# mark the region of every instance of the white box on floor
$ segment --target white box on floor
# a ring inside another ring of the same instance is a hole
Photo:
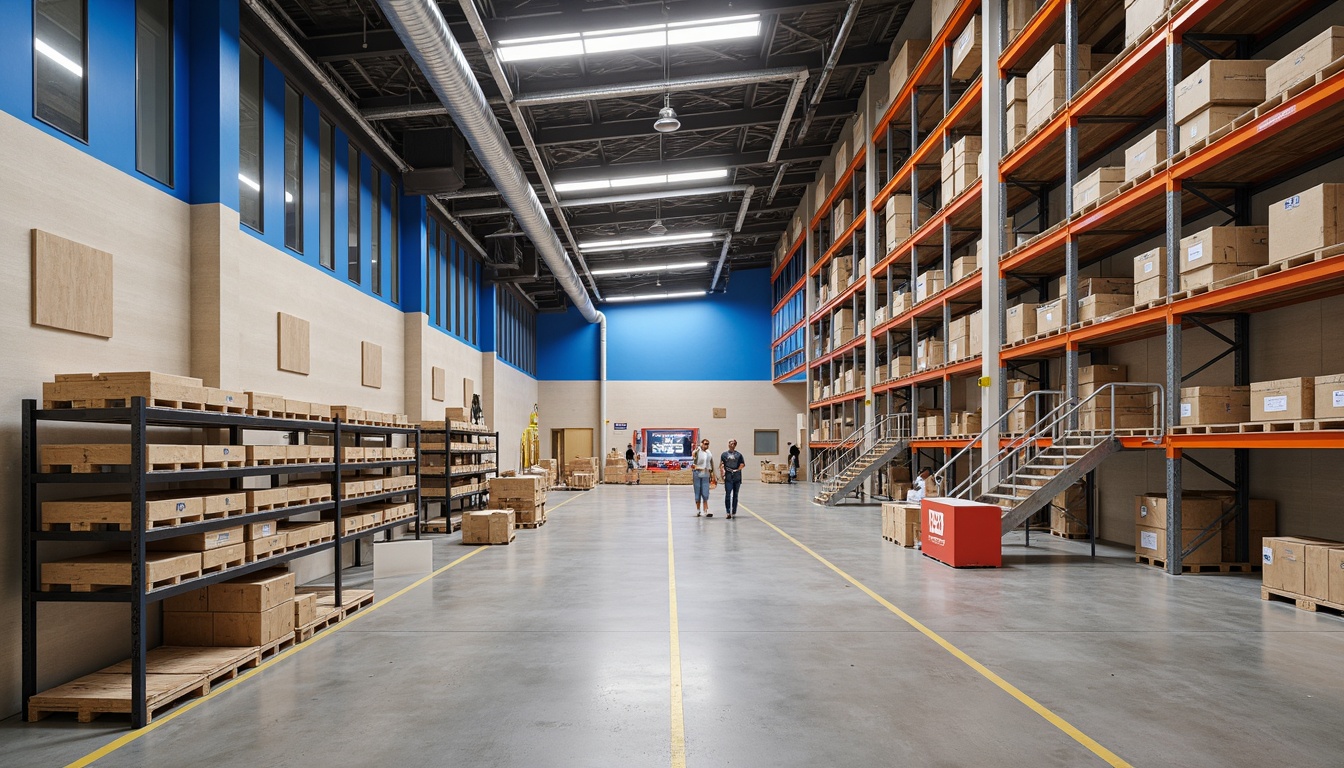
[[[374,542],[374,578],[429,574],[433,569],[433,542],[429,540],[405,540],[407,541]]]

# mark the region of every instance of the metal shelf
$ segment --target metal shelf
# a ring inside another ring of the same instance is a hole
[[[152,483],[179,483],[275,475],[309,474],[335,471],[335,463],[302,464],[295,464],[246,467],[151,471],[143,474],[144,481]],[[127,471],[99,473],[34,473],[33,480],[40,484],[123,484],[131,482],[136,473]]]

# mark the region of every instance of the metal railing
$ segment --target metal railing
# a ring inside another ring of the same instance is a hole
[[[931,475],[933,486],[940,488],[946,485],[946,474],[962,456],[968,455],[980,443],[982,452],[990,447],[983,444],[986,436],[997,427],[1003,434],[1011,431],[1005,428],[1010,417],[1019,411],[1025,414],[1046,412],[1043,401],[1064,395],[1061,391],[1049,390],[1039,390],[1028,393],[1016,403],[1001,414],[999,418],[986,427],[962,449],[953,455]],[[1028,424],[1025,435],[1031,433],[1038,422],[1033,420]],[[953,496],[955,491],[942,495]],[[1055,406],[1050,406],[1052,413]]]
[[[1116,414],[1117,399],[1124,396],[1121,391],[1138,389],[1157,393],[1147,408],[1152,418],[1151,428],[1126,428],[1126,430],[1148,434],[1150,442],[1160,443],[1165,434],[1165,386],[1159,383],[1141,382],[1116,382],[1103,385],[1083,399],[1073,398],[1064,399],[1030,425],[1024,434],[1016,436],[987,460],[981,461],[960,483],[943,495],[960,498],[974,498],[989,490],[985,484],[994,485],[999,477],[1007,477],[1029,463],[1046,448],[1041,443],[1048,440],[1050,446],[1071,439],[1091,440],[1094,444],[1115,437],[1118,431]],[[1109,409],[1084,413],[1084,409],[1099,399],[1109,400]],[[1110,417],[1102,424],[1097,422],[1097,415]],[[1059,392],[1040,392],[1039,395],[1059,395]],[[939,472],[945,473],[951,464],[950,460]]]
[[[817,476],[823,483],[823,494],[832,493],[846,482],[841,479],[844,471],[880,441],[888,439],[909,439],[911,435],[911,413],[896,413],[880,417],[870,424],[857,430],[845,439],[837,446],[825,452],[822,457],[828,463],[822,464]]]

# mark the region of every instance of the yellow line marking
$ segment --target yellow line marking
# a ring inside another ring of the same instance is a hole
[[[810,555],[948,652],[1109,764],[1118,768],[1132,768],[1131,764],[1116,755],[1041,704],[921,623],[777,526],[743,505],[743,509]]]
[[[667,487],[668,568],[669,588],[670,643],[670,693],[671,715],[671,768],[686,768],[683,692],[675,570],[675,563],[672,530],[672,511],[671,486]]]

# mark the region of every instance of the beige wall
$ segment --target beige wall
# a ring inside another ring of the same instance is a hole
[[[404,314],[406,349],[404,365],[406,411],[412,420],[443,420],[446,407],[470,407],[470,402],[463,402],[463,378],[474,381],[477,393],[481,392],[485,355],[464,343],[430,326],[426,315],[419,313]],[[445,400],[437,401],[432,398],[432,367],[444,368],[446,377]]]
[[[20,400],[41,397],[41,382],[58,372],[150,369],[185,373],[189,367],[190,279],[188,206],[0,112],[0,168],[5,168],[5,183],[0,185],[0,281],[5,288],[0,310],[4,354],[0,372],[0,487],[0,540],[4,553],[0,578],[0,648],[0,716],[19,710],[20,684]],[[108,340],[30,325],[30,229],[41,229],[114,254],[114,333]],[[42,683],[55,683],[119,660],[129,652],[129,612],[124,606],[45,604],[39,610],[42,649],[40,673]],[[55,545],[43,552],[70,555],[86,552],[90,545]],[[44,439],[66,439],[81,433],[57,428],[44,433]]]
[[[696,427],[709,439],[716,453],[726,449],[728,438],[736,439],[748,465],[744,478],[759,479],[759,464],[763,459],[783,463],[786,457],[786,442],[796,439],[797,415],[805,410],[805,389],[802,383],[778,385],[765,381],[725,381],[703,382],[618,381],[608,383],[608,406],[606,432],[606,452],[615,447],[621,455],[634,437],[634,430],[655,427]],[[552,428],[591,427],[598,419],[598,388],[596,382],[559,382],[542,381],[539,386],[543,407],[541,418],[543,456],[550,456],[549,434]],[[757,456],[753,454],[753,431],[762,429],[779,430],[779,454]],[[713,408],[727,408],[727,419],[713,419]],[[619,422],[629,424],[626,431],[614,431],[610,424]]]
[[[499,434],[499,448],[498,465],[501,471],[521,469],[521,440],[524,429],[528,426],[533,408],[539,401],[539,383],[536,379],[497,359],[494,353],[483,354],[485,372],[484,381],[483,408],[487,421]]]

